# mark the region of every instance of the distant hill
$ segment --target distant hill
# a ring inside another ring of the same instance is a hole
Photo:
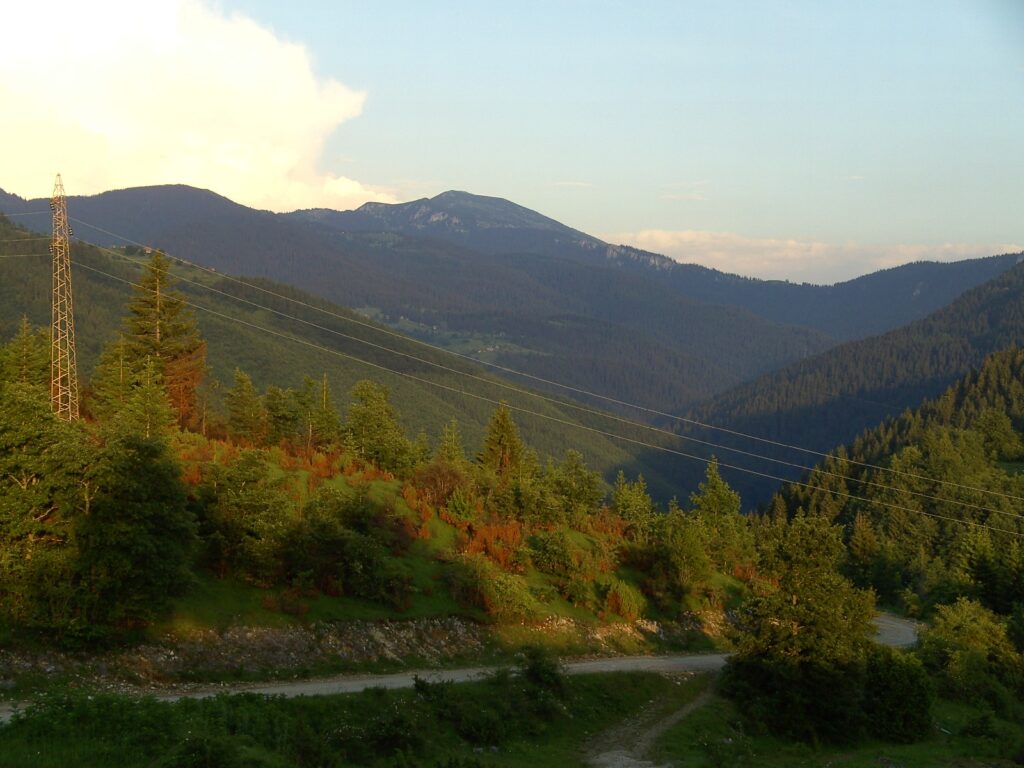
[[[994,352],[1010,346],[1024,344],[1024,263],[981,286],[970,290],[947,307],[905,327],[879,336],[844,344],[812,358],[780,369],[714,398],[692,413],[697,420],[761,437],[825,452],[852,441],[864,430],[936,396]],[[717,433],[686,430],[688,434],[789,460],[813,463],[813,457]],[[765,500],[774,484],[737,474],[728,475],[742,489],[748,501]],[[794,477],[786,468],[739,457],[736,463],[766,472]]]
[[[73,222],[82,237],[107,245],[123,244],[122,235],[222,271],[283,281],[339,304],[353,307],[404,332],[439,345],[531,374],[665,411],[679,412],[764,374],[814,356],[842,341],[888,331],[943,307],[967,289],[1005,272],[1021,257],[1014,255],[947,264],[927,263],[908,265],[827,287],[750,279],[671,261],[665,257],[607,243],[507,200],[455,191],[399,205],[367,204],[354,211],[306,210],[282,215],[247,208],[210,192],[181,185],[130,189],[68,199],[71,217],[108,231]],[[0,191],[0,211],[31,214],[17,220],[45,227],[47,200],[27,201]]]
[[[495,382],[481,367],[368,328],[339,320],[202,271],[175,266],[174,274],[227,293],[222,296],[184,282],[178,284],[187,299],[220,314],[196,311],[199,326],[210,347],[211,376],[229,384],[236,366],[250,373],[258,387],[301,385],[303,376],[327,373],[338,405],[345,408],[348,390],[358,379],[371,378],[388,386],[410,437],[424,429],[434,441],[449,419],[458,418],[468,447],[478,446],[494,405],[457,394],[463,389],[493,400],[500,400],[560,419],[564,424],[516,413],[525,438],[545,456],[560,457],[569,447],[582,451],[591,465],[611,478],[619,467],[631,474],[643,471],[659,494],[668,496],[681,490],[657,468],[638,462],[630,446],[569,425],[581,421],[573,410],[508,391],[486,381],[473,380],[254,308],[232,298],[236,296],[356,337]],[[85,385],[104,345],[116,335],[132,287],[121,281],[137,281],[144,258],[109,253],[81,243],[74,243],[72,256],[78,355],[81,379]],[[11,339],[23,315],[36,325],[48,325],[50,317],[50,266],[47,240],[14,225],[0,216],[0,341]],[[275,336],[274,332],[292,336],[457,390],[438,388]],[[324,308],[341,317],[366,320],[348,310],[282,284],[262,280],[261,287]],[[610,423],[596,416],[584,416],[586,422],[607,429]],[[219,316],[223,314],[271,331],[267,332]]]
[[[280,215],[248,209],[209,192],[174,186],[125,190],[68,200],[71,217],[220,270],[284,281],[335,302],[360,309],[413,335],[540,376],[665,409],[680,409],[758,374],[830,347],[834,341],[814,330],[777,324],[737,307],[699,303],[644,274],[627,272],[595,253],[595,240],[507,202],[455,193],[439,197],[451,216],[420,216],[416,205],[360,208],[363,224],[345,230],[325,221],[345,214],[308,213]],[[0,207],[16,212],[47,211],[47,203],[0,196]],[[121,239],[73,221],[79,234],[102,244],[121,244]],[[488,250],[482,246],[486,233],[518,244],[535,243],[529,250],[509,252],[496,239]],[[561,243],[583,242],[558,256]],[[458,234],[473,221],[472,238]],[[372,230],[387,224],[403,231]],[[547,253],[538,244],[550,237]],[[568,337],[567,327],[580,332]]]
[[[679,263],[664,256],[621,245],[612,245],[504,199],[452,191],[396,206],[371,202],[354,211],[307,210],[287,215],[345,231],[398,233],[409,236],[423,236],[465,246],[490,254],[528,253],[578,259],[594,264],[613,265],[668,287],[680,295],[700,302],[737,307],[774,322],[811,328],[839,340],[852,340],[884,332],[916,320],[944,306],[966,290],[994,278],[1024,259],[1024,254],[1009,254],[949,263],[916,262],[826,286],[747,278],[694,264]]]
[[[339,230],[357,232],[394,232],[414,237],[428,237],[458,244],[486,253],[494,254],[522,252],[564,255],[575,250],[592,255],[606,247],[601,241],[510,201],[458,191],[449,191],[436,196],[400,204],[367,203],[356,210],[340,212],[327,209],[312,209],[289,214],[288,218],[311,221]]]
[[[832,285],[816,285],[746,278],[691,264],[679,264],[664,257],[621,246],[614,249],[616,260],[636,271],[660,270],[665,282],[683,295],[708,302],[740,306],[759,316],[782,323],[809,327],[842,341],[854,340],[886,332],[921,318],[947,305],[965,291],[991,280],[1024,260],[1024,253],[1014,253],[945,263],[920,261],[876,272]]]

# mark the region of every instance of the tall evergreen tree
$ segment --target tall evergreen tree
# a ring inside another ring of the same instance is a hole
[[[236,368],[234,375],[234,386],[225,393],[229,415],[228,424],[229,433],[234,437],[255,445],[262,443],[265,435],[265,414],[262,400],[258,394],[249,375]]]
[[[444,426],[438,448],[436,452],[436,458],[451,466],[461,468],[466,467],[467,461],[460,428],[457,420],[453,419]]]
[[[307,376],[303,387],[297,398],[301,414],[303,435],[307,449],[315,449],[338,443],[341,438],[341,424],[338,412],[333,400],[327,375],[325,372],[320,382],[315,382]]]
[[[102,354],[90,382],[91,396],[91,411],[98,417],[105,420],[115,418],[125,406],[134,387],[138,386],[141,360],[129,355],[128,342],[124,334],[120,332],[116,339],[107,345]]]
[[[48,391],[50,372],[50,345],[49,334],[46,328],[34,329],[23,315],[16,334],[10,342],[0,349],[0,380],[28,385]]]
[[[406,437],[398,421],[397,413],[390,403],[387,388],[368,380],[356,382],[351,392],[352,401],[349,405],[346,432],[361,455],[388,471],[399,473],[409,470],[415,462],[415,452],[413,446]]]
[[[206,345],[200,338],[194,317],[180,293],[173,288],[174,282],[169,272],[170,261],[158,250],[153,255],[134,297],[129,304],[125,327],[128,359],[139,364],[147,358],[153,358],[180,424],[185,425],[195,422],[197,418],[197,390],[201,383],[205,372]]]
[[[487,428],[479,459],[480,464],[494,472],[500,479],[507,479],[521,468],[525,456],[526,450],[510,411],[505,403],[501,403],[492,416]]]
[[[98,490],[87,513],[77,518],[75,536],[79,551],[78,565],[85,601],[85,615],[90,622],[128,628],[142,625],[166,609],[169,598],[184,591],[188,584],[190,555],[195,538],[195,523],[187,507],[187,499],[180,468],[162,438],[146,438],[139,434],[125,434],[107,442],[90,474],[90,480]]]
[[[164,434],[175,422],[175,415],[160,379],[159,373],[153,360],[147,359],[142,370],[139,384],[129,392],[123,407],[114,422],[117,431],[136,432],[146,439],[155,438]]]

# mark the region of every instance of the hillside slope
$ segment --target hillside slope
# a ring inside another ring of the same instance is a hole
[[[763,372],[830,347],[833,340],[813,330],[778,324],[737,307],[707,304],[683,296],[652,274],[632,273],[605,259],[594,240],[510,203],[456,193],[440,197],[446,210],[429,214],[421,227],[415,205],[364,208],[352,214],[275,214],[251,210],[208,192],[177,186],[124,190],[69,200],[69,211],[80,234],[103,245],[123,244],[123,240],[89,225],[164,249],[170,253],[227,272],[282,280],[335,302],[372,312],[376,318],[441,345],[489,355],[499,363],[627,400],[638,400],[659,408],[679,409]],[[46,213],[46,201],[24,201],[0,195],[0,210]],[[569,342],[563,328],[586,328],[589,332]],[[342,219],[350,229],[341,229],[324,219]],[[619,361],[616,371],[607,371],[604,360]],[[357,213],[365,222],[360,226],[351,223]]]
[[[1024,265],[1018,265],[998,278],[968,292],[947,307],[922,320],[883,335],[842,345],[818,356],[767,375],[714,398],[694,413],[696,420],[773,440],[824,452],[851,441],[864,430],[936,396],[995,351],[1024,342]],[[806,457],[792,451],[710,432],[686,432],[787,460],[806,462]],[[729,475],[744,490],[747,501],[764,500],[773,483]],[[764,472],[787,475],[786,467],[745,459],[739,463]]]
[[[679,492],[671,478],[637,461],[628,445],[568,425],[578,421],[575,411],[506,390],[480,367],[366,327],[366,318],[282,284],[265,281],[259,284],[272,291],[327,310],[334,318],[199,270],[175,267],[175,275],[201,285],[182,282],[179,286],[189,301],[210,311],[196,310],[202,335],[208,340],[213,378],[228,383],[236,366],[251,374],[257,386],[300,386],[303,376],[327,373],[339,407],[345,408],[349,388],[359,379],[370,378],[389,386],[410,437],[424,429],[433,441],[450,418],[458,418],[468,445],[478,445],[495,404],[459,394],[462,389],[490,400],[502,400],[565,421],[558,423],[517,413],[525,437],[545,456],[561,456],[567,448],[581,449],[592,466],[611,478],[619,467],[630,473],[642,471],[662,495]],[[139,279],[141,259],[77,243],[73,245],[73,274],[78,355],[81,378],[85,384],[104,345],[115,336],[132,287],[127,283]],[[47,239],[0,219],[0,340],[12,337],[22,316],[41,326],[50,323],[50,270]],[[321,325],[323,330],[252,307],[234,296]],[[275,334],[302,338],[311,344],[364,360],[367,364],[292,341]],[[421,363],[359,342],[368,341],[426,361]],[[436,368],[432,362],[486,379],[470,379]],[[375,364],[433,382],[435,386],[381,370]],[[609,422],[596,416],[586,418],[606,429]],[[220,294],[207,291],[199,285],[214,287]],[[340,337],[328,328],[354,338]],[[365,325],[345,322],[347,317]]]

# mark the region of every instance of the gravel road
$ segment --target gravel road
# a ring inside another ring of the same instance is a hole
[[[373,687],[395,689],[412,687],[416,677],[432,682],[446,681],[465,682],[482,678],[494,671],[495,667],[476,667],[450,670],[421,670],[382,675],[348,675],[306,680],[269,683],[243,683],[184,693],[156,694],[155,699],[173,701],[183,698],[206,698],[225,693],[253,693],[288,697],[326,695],[357,692]],[[563,666],[568,674],[589,674],[628,671],[642,671],[668,673],[716,671],[724,665],[727,654],[698,654],[693,655],[636,656],[616,657],[565,662]],[[917,628],[915,623],[890,614],[881,614],[874,619],[877,629],[876,639],[882,644],[898,647],[911,646],[916,640]],[[9,720],[13,710],[9,705],[0,705],[0,723]]]

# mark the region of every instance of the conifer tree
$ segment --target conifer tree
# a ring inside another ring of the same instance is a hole
[[[114,422],[118,431],[133,431],[147,439],[155,438],[164,434],[175,422],[175,416],[153,359],[147,359],[141,374],[139,384],[129,391],[123,407],[118,413]]]
[[[741,514],[741,498],[725,481],[719,473],[717,460],[712,458],[707,467],[704,481],[700,484],[697,492],[691,495],[690,501],[693,506],[693,514],[708,533],[711,556],[716,566],[724,572],[730,572],[736,565],[752,563],[755,557],[753,536],[746,518]]]
[[[297,398],[301,414],[303,435],[307,449],[310,450],[338,443],[341,437],[341,424],[338,412],[332,398],[328,378],[325,372],[320,382],[315,382],[309,377],[305,377],[304,386]]]
[[[382,468],[395,473],[405,472],[412,467],[416,459],[412,445],[405,435],[398,421],[397,414],[389,401],[387,388],[368,380],[363,380],[356,383],[352,389],[346,428],[347,433],[360,454]]]
[[[181,468],[171,456],[166,443],[160,438],[146,438],[138,433],[121,435],[107,442],[88,476],[97,490],[88,513],[76,519],[75,538],[79,553],[77,568],[82,582],[86,617],[89,622],[127,628],[139,626],[161,613],[172,596],[182,593],[189,583],[188,565],[195,538],[195,523],[186,505],[187,497],[181,478]]]
[[[153,255],[135,296],[128,305],[128,313],[124,325],[127,358],[133,364],[140,364],[147,358],[152,358],[180,423],[185,426],[197,420],[197,390],[204,377],[206,346],[199,336],[195,319],[180,293],[174,289],[169,260],[158,250]]]
[[[90,382],[92,399],[91,409],[94,414],[104,420],[116,417],[125,406],[133,389],[139,382],[139,361],[129,357],[127,340],[123,333],[119,333],[116,339],[105,348]]]
[[[650,532],[653,522],[654,510],[653,502],[648,492],[646,482],[643,475],[639,475],[636,481],[632,482],[627,481],[624,473],[620,470],[617,476],[615,485],[612,492],[612,507],[619,516],[628,523],[627,535],[642,543],[646,541]]]
[[[23,315],[16,334],[10,342],[0,349],[0,381],[14,382],[47,390],[49,385],[50,367],[50,348],[48,331],[44,328],[34,329]]]
[[[465,467],[467,461],[459,424],[456,419],[452,419],[444,426],[438,448],[435,457],[451,466],[460,468]]]
[[[505,403],[501,403],[492,416],[487,428],[482,449],[479,456],[479,463],[496,474],[501,479],[507,479],[522,467],[526,451],[510,411]]]
[[[262,401],[255,388],[249,375],[236,368],[233,387],[227,391],[226,396],[228,411],[228,429],[232,437],[244,440],[252,444],[261,444],[265,434],[265,413]]]

